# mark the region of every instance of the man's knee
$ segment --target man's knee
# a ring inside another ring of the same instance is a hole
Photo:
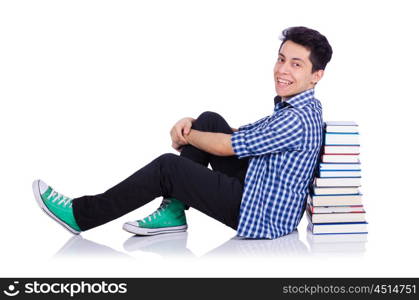
[[[164,165],[168,165],[172,164],[178,160],[180,156],[172,153],[165,153],[158,157],[157,160],[158,160],[160,164]]]
[[[193,123],[193,124],[192,128],[197,130],[213,132],[223,132],[227,133],[230,129],[227,123],[222,116],[217,113],[209,111],[206,111],[201,114]]]
[[[174,179],[178,180],[181,174],[185,174],[185,170],[186,170],[194,163],[188,159],[172,153],[167,153],[158,157],[156,160],[160,173],[160,174],[165,180],[170,181],[174,180]]]
[[[217,113],[215,112],[210,111],[206,111],[202,113],[201,113],[198,118],[197,120],[208,121],[212,121],[220,119],[223,119],[223,117]]]

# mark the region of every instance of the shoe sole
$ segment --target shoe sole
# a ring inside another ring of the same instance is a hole
[[[80,234],[80,232],[75,230],[68,225],[53,214],[48,208],[45,204],[41,197],[41,195],[39,187],[39,180],[35,180],[32,186],[34,195],[37,202],[40,207],[46,214],[52,218],[58,223],[68,230],[69,231],[74,234]]]
[[[183,232],[187,230],[187,225],[178,226],[161,228],[143,228],[127,223],[123,224],[123,229],[128,232],[138,235],[143,235],[148,236],[162,234],[181,232]]]

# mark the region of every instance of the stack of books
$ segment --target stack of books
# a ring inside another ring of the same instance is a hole
[[[366,214],[362,202],[362,195],[360,191],[361,181],[361,166],[359,158],[360,149],[358,125],[354,122],[325,122],[324,144],[318,171],[314,180],[311,193],[308,198],[306,211],[309,223],[307,228],[314,234],[367,234],[367,229]]]

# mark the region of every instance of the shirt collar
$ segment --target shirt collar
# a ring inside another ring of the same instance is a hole
[[[314,88],[313,88],[296,95],[293,97],[285,101],[285,106],[290,106],[300,108],[310,103],[313,98],[314,100]],[[284,105],[281,105],[281,97],[277,95],[274,99],[275,107],[275,111],[281,108]]]

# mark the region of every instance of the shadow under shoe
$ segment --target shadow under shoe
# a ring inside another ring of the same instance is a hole
[[[182,257],[186,258],[195,257],[195,255],[186,247],[187,243],[188,232],[179,232],[177,233],[173,233],[161,235],[151,236],[133,236],[126,241],[123,245],[123,248],[128,252],[138,251],[145,252],[153,253],[157,254],[162,257]]]

